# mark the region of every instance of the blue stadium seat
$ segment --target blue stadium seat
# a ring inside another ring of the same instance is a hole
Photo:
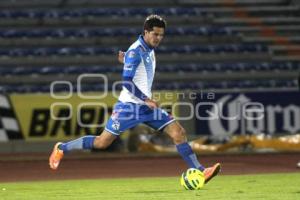
[[[42,10],[37,9],[17,10],[4,10],[0,11],[0,18],[11,18],[15,19],[22,18],[45,19],[45,18],[56,19],[60,19],[84,17],[101,17],[105,16],[114,17],[120,17],[133,16],[137,17],[141,16],[143,17],[153,13],[170,16],[202,16],[206,15],[205,11],[201,8],[189,8],[191,7],[184,8],[167,7],[163,8],[144,8],[146,9],[137,8],[86,8],[67,10],[58,9]]]
[[[10,75],[14,74],[13,73],[14,68],[10,67],[0,67],[0,74],[3,76]]]
[[[140,29],[134,28],[130,28],[126,29],[122,28],[89,28],[85,29],[79,28],[74,28],[62,29],[55,28],[51,29],[34,29],[22,30],[12,29],[0,30],[0,38],[39,38],[43,37],[62,38],[76,37],[81,38],[95,37],[108,36],[134,36],[139,33],[140,33]],[[198,36],[204,35],[208,36],[219,35],[229,35],[232,33],[227,32],[225,28],[217,27],[219,28],[211,27],[184,28],[179,27],[175,28],[168,28],[165,33],[170,36],[173,35],[200,35]]]
[[[293,70],[296,71],[300,71],[300,62],[263,62],[261,63],[197,63],[175,64],[168,64],[162,65],[157,68],[157,73],[179,72],[186,73],[191,72],[189,73],[196,72],[200,73],[209,72],[237,72],[258,71],[256,72],[265,71],[289,71]],[[54,74],[58,74],[62,73],[69,74],[94,73],[122,73],[122,66],[110,66],[94,65],[90,66],[89,65],[85,66],[48,66],[32,67],[28,66],[24,67],[21,66],[13,68],[4,66],[0,67],[0,74],[4,76],[10,75],[29,74],[27,75],[34,74],[41,75]],[[40,48],[34,51],[34,55],[44,56],[49,54],[48,50]],[[64,55],[71,52],[62,50],[59,55]],[[7,51],[5,54],[1,54],[1,48],[0,50],[0,54],[8,56]],[[56,53],[56,49],[53,50],[53,52]]]
[[[13,69],[12,72],[13,75],[27,75],[40,74],[40,73],[38,68],[29,67],[25,67],[19,66],[21,67],[11,68]]]
[[[47,66],[42,68],[41,67],[40,73],[43,75],[58,74],[64,73],[63,67],[62,67]]]

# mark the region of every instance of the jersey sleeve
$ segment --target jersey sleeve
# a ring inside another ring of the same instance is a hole
[[[136,85],[133,81],[133,78],[136,72],[136,70],[139,65],[141,61],[141,57],[139,53],[138,49],[133,49],[128,51],[127,51],[125,55],[123,73],[123,87],[124,87],[135,96],[140,99],[144,101],[148,98],[147,97]]]
[[[141,57],[138,50],[137,49],[134,49],[130,50],[125,53],[124,64],[123,73],[123,77],[134,77],[136,70],[141,61]]]

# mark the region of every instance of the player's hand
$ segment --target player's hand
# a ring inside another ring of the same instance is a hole
[[[147,106],[151,108],[152,109],[160,107],[159,106],[157,102],[151,99],[146,99],[145,102]]]
[[[118,54],[118,59],[119,63],[124,64],[124,62],[125,52],[121,51],[119,51]]]

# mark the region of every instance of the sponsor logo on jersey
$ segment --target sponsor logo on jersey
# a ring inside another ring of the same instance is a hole
[[[129,51],[128,56],[128,58],[132,58],[135,57],[135,52],[133,51]]]
[[[120,122],[118,121],[113,121],[112,128],[117,131],[118,129],[119,131],[120,126]]]
[[[124,70],[130,71],[134,68],[133,67],[132,65],[124,65]]]

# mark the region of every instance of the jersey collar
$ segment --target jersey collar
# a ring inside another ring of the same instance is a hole
[[[146,51],[150,51],[154,49],[150,47],[149,47],[144,40],[143,36],[141,34],[138,39],[142,45],[143,47]]]

